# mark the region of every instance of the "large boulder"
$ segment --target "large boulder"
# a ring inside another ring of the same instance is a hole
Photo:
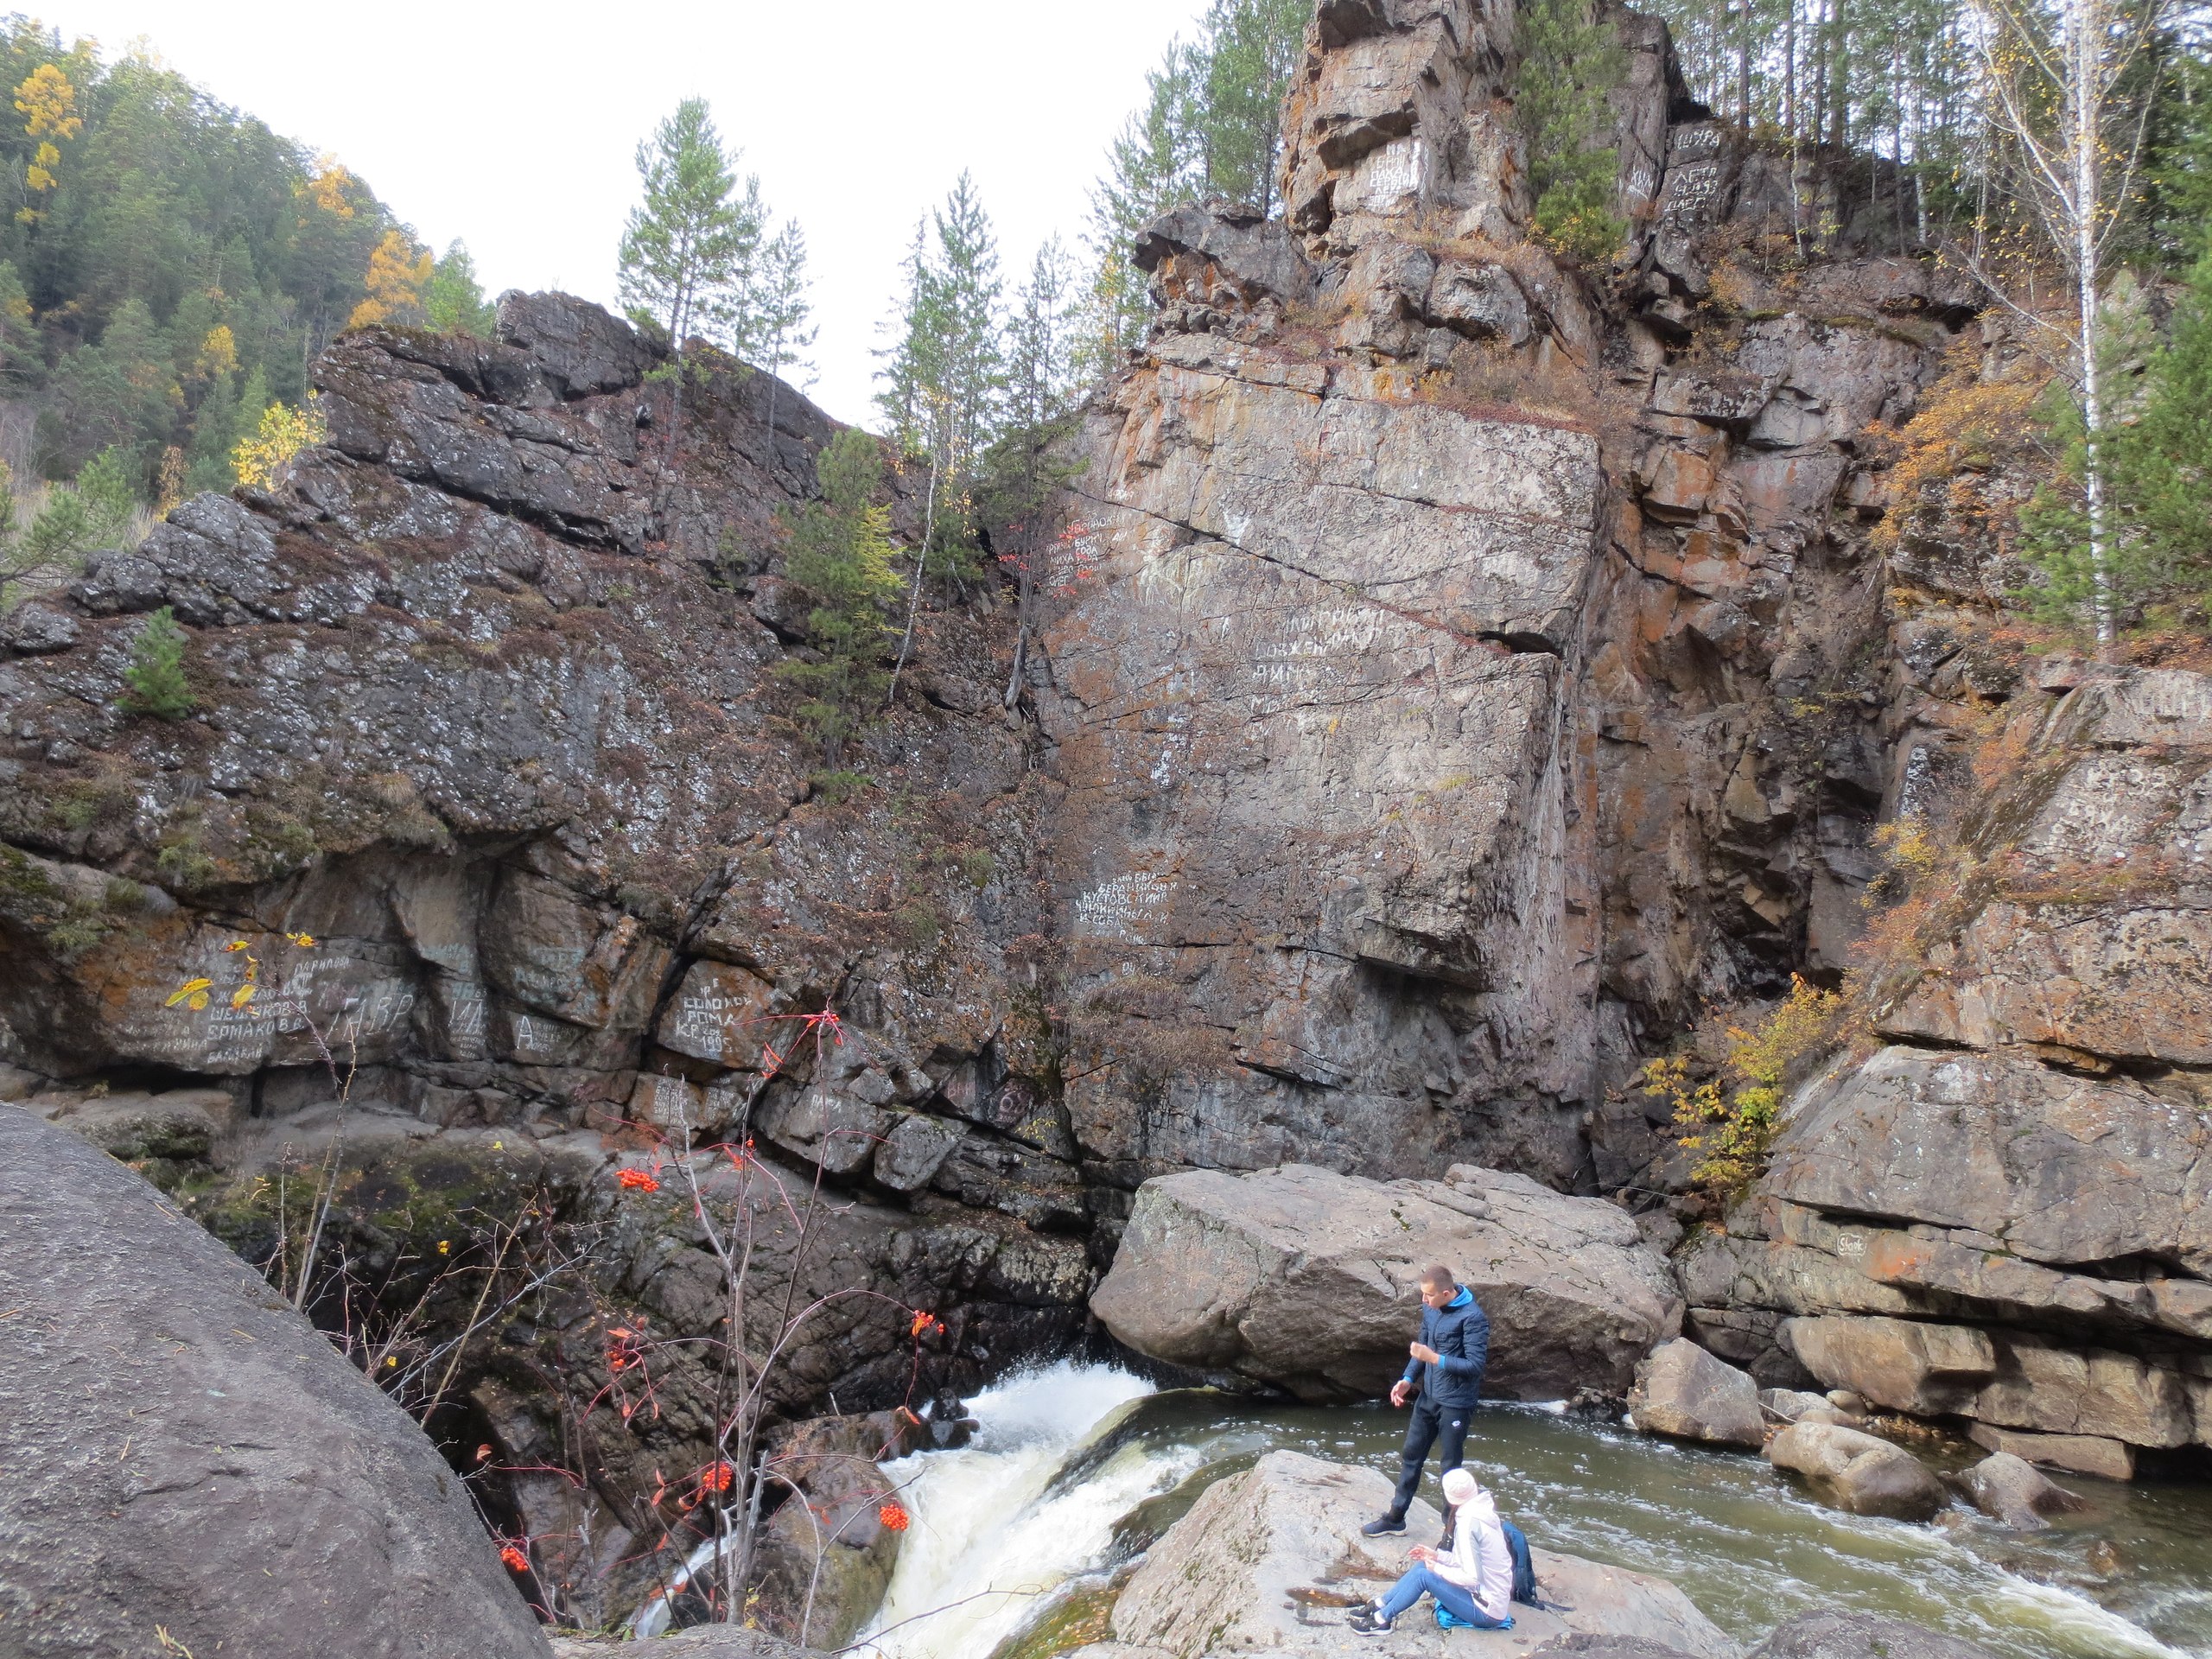
[[[1402,1541],[1363,1539],[1358,1526],[1389,1503],[1390,1482],[1378,1471],[1331,1463],[1292,1452],[1276,1450],[1249,1471],[1217,1483],[1155,1544],[1120,1596],[1112,1617],[1113,1636],[1130,1650],[1185,1659],[1235,1652],[1292,1656],[1341,1653],[1355,1641],[1337,1608],[1381,1592],[1406,1567]],[[1516,1656],[1576,1633],[1638,1638],[1698,1659],[1732,1659],[1737,1646],[1665,1580],[1538,1549],[1535,1557],[1541,1589],[1562,1611],[1516,1606],[1513,1632],[1463,1632],[1442,1639],[1447,1651]],[[1434,1655],[1440,1638],[1425,1612],[1403,1620],[1391,1637],[1362,1645],[1385,1656]],[[1426,1503],[1416,1503],[1408,1520],[1413,1535],[1433,1536],[1441,1519]]]
[[[1946,1506],[1948,1498],[1941,1482],[1917,1458],[1891,1442],[1840,1425],[1800,1421],[1778,1432],[1765,1450],[1775,1466],[1802,1475],[1822,1498],[1851,1513],[1911,1521],[1928,1521]]]
[[[2078,1510],[2086,1506],[2078,1496],[2052,1483],[2027,1460],[2012,1452],[1996,1452],[1957,1476],[1957,1484],[1981,1512],[2017,1530],[2037,1530],[2049,1526],[2048,1516]]]
[[[414,1658],[461,1653],[500,1659],[548,1654],[545,1636],[507,1574],[462,1483],[411,1421],[253,1273],[137,1176],[75,1136],[12,1106],[0,1106],[0,1459],[9,1492],[0,1513],[0,1611],[10,1655],[152,1654],[157,1626],[181,1652]]]
[[[1799,1616],[1777,1628],[1746,1659],[1995,1659],[1987,1649],[1960,1638],[1936,1632],[1910,1622],[1871,1613],[1819,1612]]]
[[[756,1548],[753,1582],[760,1593],[760,1621],[777,1634],[822,1650],[842,1649],[878,1610],[895,1567],[902,1534],[881,1524],[882,1508],[895,1501],[896,1484],[881,1472],[878,1461],[902,1456],[928,1439],[918,1420],[908,1413],[887,1411],[812,1420],[778,1429],[769,1436],[767,1465],[779,1487],[797,1490],[771,1516]]]
[[[1491,1323],[1486,1395],[1523,1399],[1565,1398],[1583,1387],[1624,1394],[1644,1353],[1677,1332],[1681,1308],[1666,1262],[1642,1244],[1633,1219],[1605,1201],[1563,1197],[1523,1177],[1458,1165],[1445,1181],[1374,1181],[1294,1164],[1244,1176],[1198,1169],[1154,1179],[1141,1188],[1112,1270],[1092,1298],[1093,1311],[1119,1340],[1154,1359],[1266,1382],[1315,1402],[1376,1396],[1401,1373],[1421,1315],[1417,1276],[1432,1262],[1451,1267],[1478,1298]]]
[[[1638,1370],[1636,1386],[1630,1397],[1630,1416],[1641,1432],[1698,1441],[1758,1449],[1765,1443],[1765,1423],[1758,1387],[1748,1374],[1726,1363],[1688,1338],[1678,1338],[1658,1348]]]

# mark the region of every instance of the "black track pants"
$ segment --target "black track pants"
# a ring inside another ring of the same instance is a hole
[[[1424,1394],[1414,1402],[1403,1447],[1402,1468],[1391,1512],[1402,1520],[1417,1494],[1424,1467],[1431,1448],[1441,1443],[1439,1476],[1461,1465],[1471,1408],[1440,1405]]]

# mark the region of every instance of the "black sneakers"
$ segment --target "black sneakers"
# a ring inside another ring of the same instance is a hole
[[[1379,1636],[1391,1632],[1395,1620],[1382,1614],[1380,1601],[1369,1601],[1354,1607],[1347,1616],[1347,1625],[1357,1633],[1371,1636]]]
[[[1371,1537],[1403,1534],[1406,1530],[1404,1516],[1387,1513],[1361,1527],[1362,1535]]]

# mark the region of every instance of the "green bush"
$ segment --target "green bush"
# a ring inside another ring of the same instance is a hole
[[[148,618],[132,645],[130,661],[124,677],[127,690],[122,703],[127,711],[168,720],[181,719],[197,707],[197,700],[188,683],[181,666],[187,636],[168,607],[163,607]]]

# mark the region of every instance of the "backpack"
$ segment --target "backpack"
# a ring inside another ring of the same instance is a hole
[[[1540,1605],[1530,1547],[1525,1535],[1516,1525],[1501,1518],[1501,1526],[1513,1564],[1511,1590],[1511,1601]]]

